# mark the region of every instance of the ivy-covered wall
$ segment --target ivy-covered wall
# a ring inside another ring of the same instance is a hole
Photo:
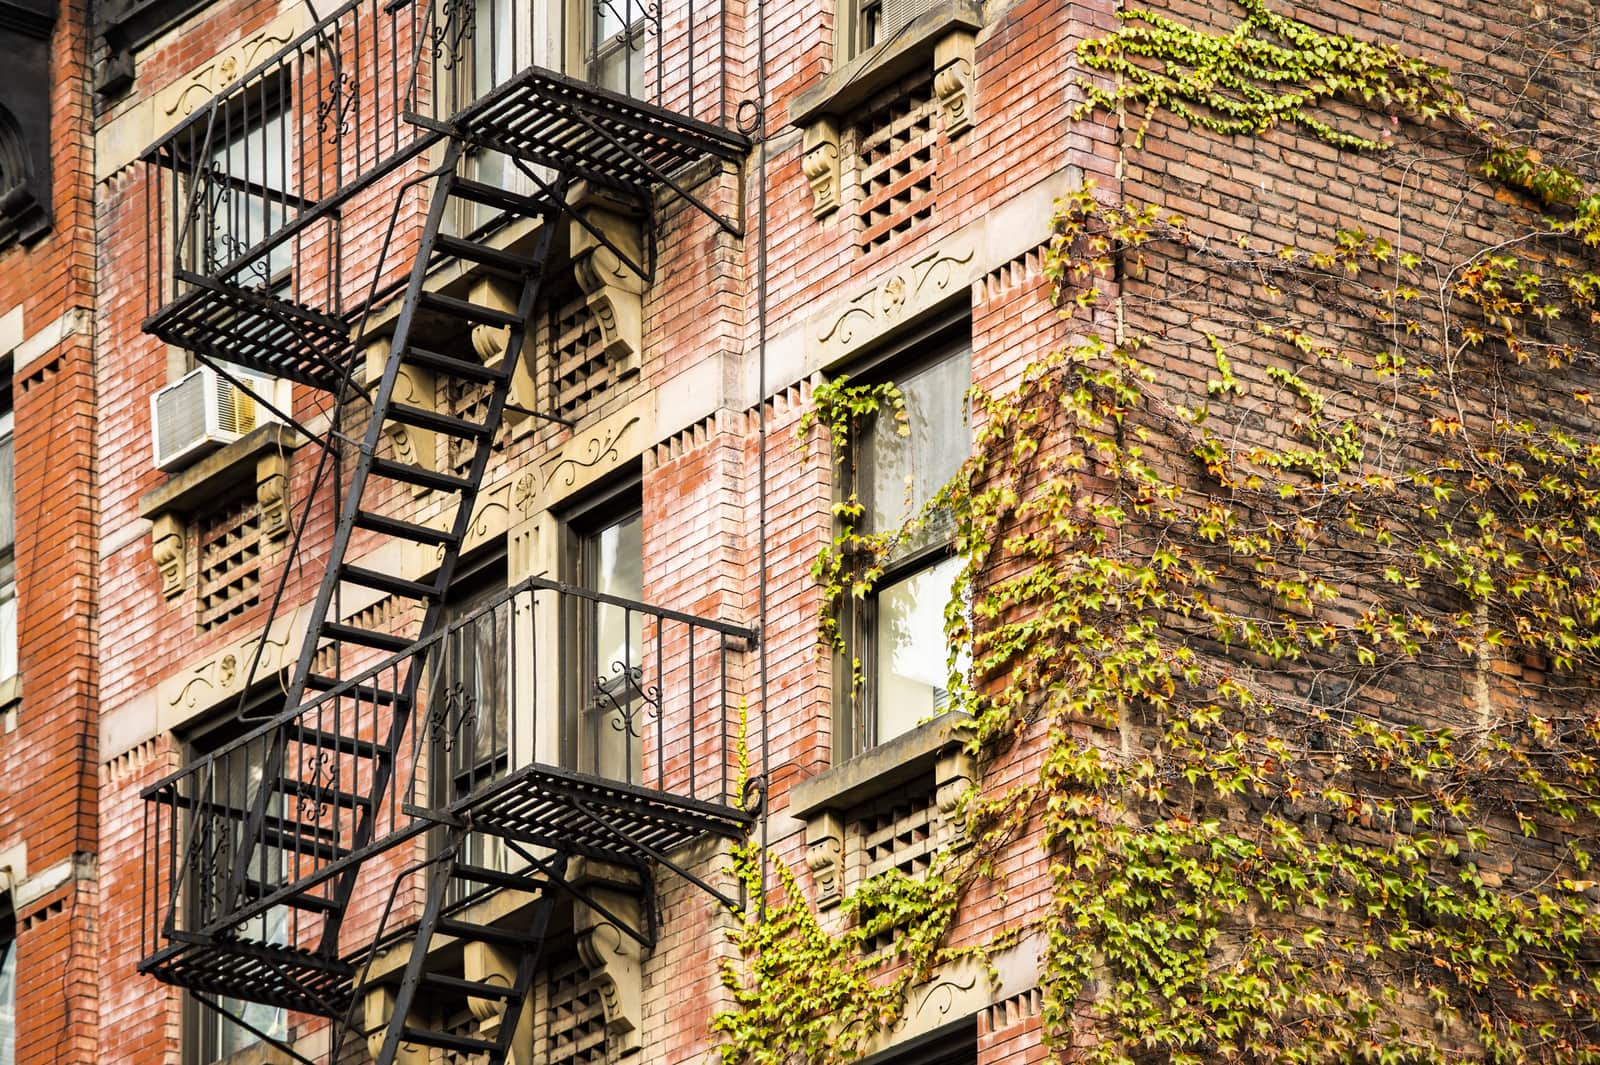
[[[1117,177],[1061,202],[1045,264],[1066,334],[1044,327],[1019,373],[985,376],[973,399],[976,454],[936,504],[956,515],[968,572],[946,615],[950,638],[973,652],[963,688],[979,782],[963,808],[965,831],[925,876],[878,878],[820,918],[794,861],[748,849],[740,869],[769,905],[749,913],[726,976],[737,1004],[717,1019],[726,1061],[848,1061],[897,1025],[931,974],[1027,947],[1040,950],[1041,1036],[1056,1057],[1097,1061],[1592,1061],[1600,1050],[1600,880],[1592,870],[1600,802],[1600,727],[1596,714],[1600,438],[1591,415],[1600,268],[1600,177],[1594,166],[1593,14],[1581,5],[1278,6],[1213,1],[1122,12],[1120,28],[1059,58],[1062,90],[1080,94],[1082,120],[1118,123]],[[854,537],[848,499],[816,572],[832,600],[855,594],[885,545]],[[896,394],[842,382],[819,388],[801,430],[815,448]],[[865,953],[886,921],[904,928],[890,953]]]

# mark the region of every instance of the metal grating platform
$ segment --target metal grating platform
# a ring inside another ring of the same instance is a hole
[[[145,329],[165,341],[203,355],[270,375],[332,391],[338,388],[345,369],[329,357],[348,350],[350,334],[347,324],[310,308],[263,293],[185,271],[179,278],[193,288],[145,322]]]
[[[353,996],[354,967],[342,961],[328,959],[303,950],[234,940],[222,940],[209,944],[177,942],[141,962],[138,970],[170,983],[197,991],[287,1008],[294,1011],[330,1017],[342,1017]]]
[[[528,69],[453,118],[452,125],[469,139],[536,164],[558,169],[602,187],[621,190],[640,197],[686,167],[709,157],[736,162],[749,151],[749,141],[739,134],[537,67]]]
[[[638,865],[709,834],[739,840],[754,821],[753,816],[736,809],[535,763],[519,770],[493,786],[452,806],[452,813],[469,814],[475,830],[617,864]]]

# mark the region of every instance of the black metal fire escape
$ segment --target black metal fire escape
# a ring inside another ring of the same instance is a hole
[[[591,618],[612,610],[641,633],[641,660],[618,663],[621,685],[602,689],[630,731],[645,716],[654,721],[654,767],[635,780],[608,780],[559,765],[536,720],[564,710],[539,704],[533,681],[497,709],[476,704],[477,694],[429,690],[429,667],[452,632],[442,627],[446,601],[519,362],[552,267],[559,222],[590,226],[567,202],[577,181],[634,204],[646,215],[664,186],[732,232],[738,229],[693,193],[686,171],[701,161],[740,162],[748,142],[726,128],[531,66],[449,115],[431,113],[419,84],[445,85],[451,48],[470,47],[471,24],[452,0],[356,1],[334,12],[145,154],[172,231],[152,281],[161,290],[146,330],[230,371],[236,365],[317,386],[338,396],[323,449],[334,455],[345,405],[370,402],[366,431],[354,453],[307,632],[281,713],[238,741],[146,789],[148,931],[142,971],[198,992],[347,1020],[359,993],[361,951],[341,951],[340,941],[364,868],[427,831],[447,837],[435,855],[410,962],[400,981],[378,1062],[389,1065],[403,1042],[505,1057],[539,964],[542,940],[558,897],[604,909],[567,880],[572,860],[589,859],[635,870],[648,897],[654,863],[674,867],[672,850],[707,833],[737,839],[752,820],[739,804],[727,658],[751,646],[756,634],[738,627],[535,578],[516,584],[489,609],[514,620],[516,638],[537,640],[541,602]],[[366,301],[341,298],[341,215],[436,144],[442,149],[425,223],[402,291],[383,293],[376,268]],[[236,132],[306,82],[330,87],[314,122],[335,149],[353,154],[290,190],[229,170]],[[393,72],[395,114],[364,119],[378,128],[362,162],[362,106],[349,73],[386,38],[397,55],[400,18],[408,18],[413,70]],[[520,953],[516,979],[510,988],[429,972],[425,963],[435,938],[478,939]],[[433,993],[504,1001],[502,1032],[494,1041],[430,1028],[412,1013],[417,996]],[[406,371],[420,371],[444,385],[488,389],[480,421],[398,400],[395,385]],[[400,296],[387,361],[370,399],[353,381],[367,314],[383,295]],[[428,782],[428,762],[457,741],[483,747],[485,735],[499,760],[495,773],[447,795]],[[522,891],[539,900],[526,929],[472,925],[457,901],[478,888]],[[471,460],[451,472],[405,461],[386,447],[386,427],[396,425],[448,438]],[[490,366],[430,341],[422,321],[505,330],[505,356]],[[436,280],[458,268],[492,274],[517,294],[509,310],[443,293]],[[393,615],[422,619],[414,628],[376,625],[340,611],[341,590],[355,587],[405,607]],[[469,151],[501,152],[522,174],[517,192],[466,177],[461,163]],[[413,488],[453,501],[453,518],[429,525],[388,511]],[[261,226],[215,240],[207,218],[232,196]],[[439,565],[423,580],[361,562],[435,550]],[[497,837],[515,858],[515,870],[477,864],[467,843],[472,834]],[[465,235],[450,230],[461,203],[495,219]],[[494,243],[492,235],[518,223],[534,223],[531,244]],[[319,273],[300,258],[306,248],[331,248]],[[653,943],[654,905],[646,898],[646,927],[628,931]],[[281,248],[295,252],[292,282],[280,280]]]

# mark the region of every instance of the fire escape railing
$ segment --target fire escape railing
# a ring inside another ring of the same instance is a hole
[[[531,68],[564,82],[607,83],[615,98],[670,112],[690,128],[702,125],[721,151],[741,139],[730,130],[734,88],[727,77],[727,0],[666,0],[665,17],[659,0],[578,0],[551,20],[541,5],[511,0],[350,0],[245,74],[146,149],[146,330],[212,358],[240,362],[331,389],[349,366],[348,340],[351,327],[376,300],[393,294],[404,276],[384,277],[369,227],[393,209],[404,180],[426,169],[419,156],[446,136],[448,121]]]
[[[733,835],[749,820],[740,811],[741,764],[740,657],[756,638],[749,629],[533,577],[504,592],[482,609],[145,789],[143,969],[158,972],[181,956],[187,943],[229,942],[328,955],[319,914],[319,891],[340,872],[439,824],[471,814],[475,826],[535,845],[541,833],[558,834],[574,854],[615,861],[617,831],[646,854],[666,851],[720,823]],[[285,744],[289,797],[245,840],[250,805],[273,744]],[[428,662],[416,705],[393,738],[394,708],[376,698],[419,656]],[[252,856],[246,901],[228,908],[220,890],[247,843]],[[398,764],[387,788],[372,796],[364,785],[375,753],[388,746]],[[367,845],[351,850],[363,814],[377,822]],[[595,812],[622,796],[632,811],[623,818]]]

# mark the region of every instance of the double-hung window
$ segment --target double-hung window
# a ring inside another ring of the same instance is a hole
[[[951,516],[926,506],[959,469],[971,450],[965,396],[971,382],[970,330],[964,325],[920,342],[886,368],[880,378],[893,381],[905,404],[904,422],[886,410],[861,423],[851,444],[848,487],[863,505],[857,531],[868,535],[889,534],[891,546],[881,561],[884,571],[867,596],[851,605],[845,620],[846,648],[853,664],[859,663],[861,684],[842,698],[838,756],[848,758],[903,733],[947,709],[950,650],[944,632],[944,616],[961,563],[953,552]]]
[[[281,229],[288,218],[290,199],[287,182],[291,172],[287,88],[270,80],[257,89],[250,90],[200,130],[206,155],[200,162],[203,174],[197,176],[205,228],[197,232],[201,264],[207,274],[218,270]],[[286,283],[292,263],[292,243],[287,241],[245,264],[235,280],[261,289],[278,289]]]
[[[595,595],[570,597],[566,631],[574,667],[569,682],[574,696],[564,701],[576,711],[566,724],[568,758],[580,771],[636,784],[642,779],[642,749],[647,703],[644,697],[647,688],[643,658],[643,614],[619,602],[637,603],[642,595],[642,512],[636,484],[600,499],[569,524],[569,574],[573,584]]]
[[[0,681],[18,674],[18,618],[16,588],[15,543],[15,491],[13,416],[10,388],[0,389]],[[11,368],[7,364],[2,371],[9,378]]]
[[[645,70],[644,31],[645,27],[645,0],[585,0],[588,10],[586,67],[588,79],[601,87],[636,98],[644,96]]]
[[[12,898],[6,897],[0,904],[0,956],[0,1065],[14,1065],[16,1045],[16,1019],[15,1014],[17,974],[16,916]]]

